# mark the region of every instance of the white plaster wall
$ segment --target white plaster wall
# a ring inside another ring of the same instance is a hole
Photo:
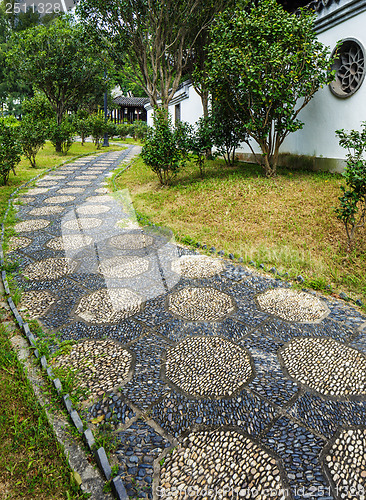
[[[194,125],[199,119],[203,114],[203,109],[201,99],[197,93],[192,85],[188,85],[188,90],[189,98],[181,101],[180,103],[181,109],[181,121],[190,123],[190,124]],[[174,106],[171,106],[170,111],[174,118]]]
[[[145,109],[147,109],[147,122],[148,126],[153,126],[153,109],[148,103],[146,106],[145,104]]]
[[[349,98],[341,99],[333,95],[328,87],[319,90],[310,102],[299,115],[299,119],[305,123],[303,129],[289,135],[285,140],[280,150],[281,153],[287,153],[337,159],[344,159],[346,152],[339,145],[335,130],[343,128],[347,130],[354,129],[359,129],[362,121],[366,121],[366,78],[356,93]],[[347,38],[354,38],[361,42],[366,51],[366,12],[363,12],[319,34],[318,39],[333,50],[339,40]],[[177,92],[175,102],[179,99],[179,94],[184,91],[187,96],[180,102],[181,110],[181,120],[194,124],[203,113],[201,100],[192,85],[187,85],[184,89]],[[237,152],[251,153],[250,148],[244,143]],[[152,109],[148,109],[147,120],[149,125],[153,125],[152,114]],[[174,101],[169,108],[174,122]],[[256,153],[261,151],[253,140],[252,147]]]
[[[193,126],[203,114],[203,110],[200,96],[198,95],[193,86],[189,83],[178,90],[172,102],[169,106],[169,112],[172,118],[174,124],[175,110],[176,104],[180,104],[181,114],[181,121],[190,123]],[[147,109],[147,122],[149,126],[153,126],[153,110],[149,104],[144,107]]]
[[[313,99],[298,116],[305,124],[303,129],[289,135],[281,147],[281,152],[288,153],[321,156],[329,158],[345,158],[345,150],[339,146],[335,130],[343,128],[347,130],[360,128],[361,122],[366,120],[366,78],[356,93],[345,99],[340,99],[333,95],[328,87],[324,88],[317,92]],[[333,50],[338,40],[348,38],[354,38],[361,42],[366,50],[366,12],[363,12],[324,32],[319,34],[318,39]]]

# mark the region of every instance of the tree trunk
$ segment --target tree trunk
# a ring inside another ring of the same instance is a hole
[[[265,174],[267,178],[272,178],[276,176],[276,171],[277,163],[273,161],[275,159],[270,159],[268,154],[265,154],[263,160],[264,158],[264,162]]]
[[[208,105],[209,101],[209,94],[208,90],[202,90],[201,93],[201,99],[203,111],[203,117],[206,118],[208,117],[209,113]]]
[[[57,118],[57,125],[60,126],[63,116],[63,115],[62,111],[58,105],[56,114]],[[62,151],[62,142],[61,140],[57,140],[56,142],[55,140],[55,151],[59,153],[63,152]]]

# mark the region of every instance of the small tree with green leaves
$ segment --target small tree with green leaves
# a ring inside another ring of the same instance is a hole
[[[88,120],[89,127],[91,135],[92,135],[95,146],[99,149],[101,148],[101,142],[105,134],[110,132],[111,128],[110,127],[111,122],[105,120],[104,112],[99,112],[90,116]],[[114,128],[114,123],[113,126]]]
[[[260,147],[262,154],[256,156],[258,162],[263,166],[267,177],[275,176],[278,162],[279,149],[287,135],[303,127],[303,123],[298,118],[299,113],[310,101],[317,90],[334,79],[334,73],[331,69],[330,51],[318,41],[314,28],[315,14],[308,9],[301,10],[296,14],[287,13],[275,0],[263,0],[255,3],[248,9],[239,8],[219,15],[211,31],[211,41],[208,53],[208,85],[212,93],[227,103],[233,114],[242,122],[248,134]],[[250,140],[249,145],[254,153]]]
[[[171,118],[165,110],[156,108],[154,114],[154,125],[148,132],[146,141],[141,154],[144,161],[158,177],[161,185],[169,185],[178,172],[185,164],[187,160],[189,152],[189,139],[188,128],[184,124],[178,123],[176,127],[172,126]]]
[[[213,101],[212,109],[209,117],[210,121],[211,136],[213,144],[216,148],[216,153],[223,156],[224,160],[228,166],[233,166],[235,161],[235,153],[237,148],[241,142],[246,142],[248,138],[247,132],[245,127],[235,114],[234,115],[225,101]]]
[[[20,143],[24,154],[30,162],[32,167],[36,169],[36,156],[45,143],[48,135],[49,127],[49,121],[55,118],[55,114],[45,95],[41,93],[37,92],[33,97],[25,100],[22,104],[23,117],[18,130]]]
[[[30,115],[25,115],[20,123],[19,132],[19,140],[24,154],[29,161],[32,167],[36,169],[36,156],[39,151],[44,145],[46,141],[47,137],[47,129],[43,123],[39,121],[34,120]]]
[[[345,178],[346,186],[340,186],[344,194],[339,197],[340,207],[336,209],[337,218],[343,222],[347,234],[349,250],[352,247],[357,229],[364,227],[366,220],[366,161],[365,157],[366,147],[366,122],[362,122],[362,131],[351,130],[348,134],[343,129],[335,131],[339,138],[340,145],[348,150],[346,166],[342,175]]]
[[[117,124],[116,128],[117,134],[120,139],[125,139],[130,133],[130,125],[125,123],[119,123],[121,124]]]
[[[55,148],[56,152],[60,152],[61,154],[66,155],[74,141],[74,133],[75,131],[72,123],[66,118],[59,125],[53,120],[49,125],[49,130],[48,134],[51,142]]]
[[[73,122],[76,133],[81,137],[81,145],[84,146],[85,140],[85,139],[89,134],[90,136],[90,126],[88,121],[89,113],[87,110],[82,109],[77,111],[76,115],[74,117]]]
[[[20,162],[22,150],[18,138],[18,124],[16,119],[11,117],[0,118],[0,177],[3,185],[7,185],[11,170],[16,176],[15,169],[16,165]]]
[[[207,156],[207,152],[210,151],[213,145],[212,136],[212,131],[211,122],[209,118],[201,117],[197,123],[191,139],[191,149],[193,157],[193,161],[200,170],[200,174],[203,178],[205,171],[205,165]]]

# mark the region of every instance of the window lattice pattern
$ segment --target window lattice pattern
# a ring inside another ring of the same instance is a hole
[[[349,39],[343,41],[338,50],[337,57],[333,66],[336,71],[335,81],[331,83],[330,87],[332,91],[336,96],[344,98],[349,96],[356,92],[362,83],[365,75],[365,55],[364,50],[360,43],[353,39]]]

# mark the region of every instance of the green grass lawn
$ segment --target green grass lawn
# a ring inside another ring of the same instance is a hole
[[[288,272],[293,278],[300,274],[306,279],[306,286],[323,290],[328,283],[338,292],[343,291],[353,298],[360,298],[366,303],[366,227],[359,231],[355,248],[350,254],[346,252],[346,237],[343,225],[334,214],[343,181],[340,175],[281,169],[275,179],[264,179],[260,166],[238,162],[235,167],[228,167],[220,160],[208,162],[205,178],[201,179],[197,168],[190,165],[180,172],[170,187],[160,187],[155,174],[138,159],[131,168],[115,180],[117,188],[128,188],[131,193],[135,209],[155,223],[171,228],[179,240],[184,242],[191,238],[195,241],[243,257],[244,262],[254,261],[258,263],[264,263],[267,269],[273,266],[281,273]]]
[[[74,480],[64,454],[49,424],[45,413],[36,400],[31,385],[26,377],[22,366],[12,348],[7,330],[0,324],[0,403],[1,407],[0,418],[0,499],[39,500],[77,499],[88,498],[80,492]]]
[[[27,160],[24,156],[16,168],[16,176],[12,173],[10,174],[10,178],[6,186],[0,186],[0,217],[6,209],[9,197],[16,188],[47,169],[54,167],[64,161],[71,160],[73,157],[86,154],[91,154],[97,150],[93,143],[85,143],[83,147],[80,143],[73,143],[67,155],[62,155],[55,152],[51,143],[47,142],[43,149],[38,154],[36,158],[37,164],[37,168],[32,168]],[[123,149],[117,146],[112,146],[108,148],[102,148],[97,151],[102,152]]]

